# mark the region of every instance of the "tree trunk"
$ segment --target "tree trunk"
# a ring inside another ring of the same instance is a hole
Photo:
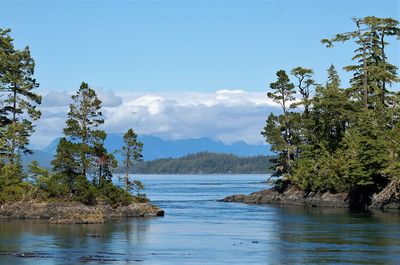
[[[381,50],[383,63],[384,67],[383,71],[385,72],[386,70],[386,66],[385,49],[385,43],[384,41],[385,31],[383,28],[381,39]],[[382,83],[382,97],[381,95],[382,104],[385,104],[385,96],[386,86],[386,82],[385,78],[383,78]]]
[[[13,114],[12,121],[12,125],[15,126],[17,119],[16,115],[17,99],[17,86],[14,82],[13,91],[13,105],[12,116]],[[9,161],[10,165],[14,165],[15,162],[16,144],[14,132],[13,131],[13,135],[11,139],[11,149],[9,155]]]
[[[368,75],[367,70],[366,53],[366,47],[365,40],[363,40],[363,66],[364,70],[363,77],[364,97],[364,105],[365,109],[368,109]]]
[[[125,163],[126,168],[125,181],[125,189],[128,193],[129,191],[129,178],[130,162],[130,147],[128,146],[127,145],[126,161],[126,165]]]

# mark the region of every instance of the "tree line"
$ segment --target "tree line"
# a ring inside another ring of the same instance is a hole
[[[101,102],[94,89],[84,82],[72,97],[62,137],[57,147],[57,151],[52,163],[53,169],[52,173],[43,168],[34,160],[28,167],[30,172],[24,172],[21,162],[21,155],[33,153],[29,146],[30,138],[35,129],[34,122],[40,119],[41,113],[38,107],[41,103],[42,98],[36,91],[39,85],[34,77],[35,62],[31,56],[29,47],[19,50],[15,48],[9,29],[0,29],[0,202],[20,200],[74,200],[91,205],[101,202],[105,202],[115,206],[128,204],[135,201],[147,201],[145,194],[139,193],[143,188],[143,183],[129,180],[129,172],[134,162],[142,159],[143,144],[138,141],[136,133],[132,129],[128,129],[124,136],[124,144],[119,151],[124,159],[125,174],[123,178],[124,188],[112,184],[112,170],[119,166],[113,154],[109,153],[103,145],[107,135],[100,127],[104,123]],[[137,191],[136,197],[130,194],[131,189]]]
[[[353,74],[348,87],[343,87],[337,71],[332,64],[327,71],[327,80],[319,84],[313,77],[313,69],[298,66],[290,71],[290,75],[284,70],[279,70],[276,74],[277,78],[276,82],[271,83],[268,97],[281,106],[282,111],[280,115],[269,114],[265,127],[261,133],[277,155],[274,161],[274,175],[282,177],[280,182],[297,186],[306,191],[316,191],[349,192],[363,197],[367,201],[373,193],[381,191],[388,183],[400,177],[400,91],[391,90],[393,84],[400,82],[396,66],[388,59],[387,48],[390,40],[399,40],[400,36],[399,22],[393,19],[369,16],[354,19],[354,30],[335,35],[320,42],[330,48],[338,43],[351,42],[357,46],[352,58],[353,63],[343,68]]]
[[[262,174],[270,172],[270,168],[272,165],[269,157],[265,156],[241,157],[231,154],[225,154],[205,152],[194,153],[186,156],[177,158],[165,158],[142,162],[137,162],[131,169],[130,173],[153,174],[243,174],[260,173]],[[123,167],[121,168],[117,168],[116,172],[122,172],[126,169]]]

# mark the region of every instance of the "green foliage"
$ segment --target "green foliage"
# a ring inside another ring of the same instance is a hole
[[[273,92],[268,92],[268,97],[272,99],[275,102],[281,105],[282,108],[285,115],[289,107],[290,102],[294,100],[294,96],[295,92],[293,83],[290,83],[290,80],[288,76],[284,70],[279,70],[276,74],[277,78],[278,77],[277,81],[270,84],[270,88],[271,88]]]
[[[341,88],[338,74],[332,65],[328,70],[328,79],[325,85],[316,85],[312,78],[313,70],[300,67],[293,68],[291,72],[298,82],[298,92],[302,96],[301,101],[287,98],[292,107],[303,106],[299,111],[294,112],[284,108],[281,115],[270,114],[265,127],[262,133],[277,154],[275,175],[287,177],[294,184],[305,190],[312,191],[342,191],[354,193],[361,192],[375,192],[383,189],[390,179],[400,177],[400,94],[388,91],[388,85],[400,81],[396,67],[389,62],[384,50],[388,44],[387,37],[399,37],[398,22],[392,19],[369,17],[354,19],[356,30],[336,35],[331,39],[321,40],[331,48],[335,42],[343,42],[354,40],[357,46],[353,60],[355,64],[343,68],[354,73],[349,88]],[[290,79],[285,77],[280,69],[280,77],[286,85],[290,84]],[[267,95],[278,103],[282,96],[278,97],[273,92]],[[278,82],[270,85],[275,90]],[[310,88],[316,88],[313,94]],[[293,164],[288,166],[288,160]]]
[[[165,158],[136,163],[129,173],[154,174],[239,174],[262,173],[266,173],[270,172],[270,168],[272,165],[270,161],[270,157],[263,156],[245,157],[239,157],[235,155],[204,152],[194,154],[190,154],[186,156],[177,158]],[[125,168],[119,168],[117,172],[125,172]]]
[[[125,191],[129,191],[139,186],[135,184],[140,184],[140,182],[136,181],[131,182],[129,179],[129,173],[135,161],[136,162],[142,161],[143,155],[142,156],[143,147],[143,143],[137,140],[137,135],[133,129],[128,129],[128,131],[124,134],[123,138],[124,142],[124,145],[120,151],[124,159],[125,173],[124,179]]]
[[[53,174],[41,184],[40,188],[45,192],[47,196],[46,197],[51,199],[52,198],[56,198],[60,199],[63,198],[68,199],[72,197],[73,195],[71,191],[72,191],[71,181],[68,181],[68,176],[64,174],[60,173],[56,173],[58,174]]]
[[[110,182],[107,182],[101,190],[100,192],[100,196],[99,196],[101,201],[105,201],[113,207],[123,206],[128,205],[136,200],[135,199],[129,192],[128,192],[123,189],[116,186]]]
[[[291,74],[297,78],[298,82],[298,90],[302,97],[302,99],[300,102],[296,102],[291,105],[294,107],[298,106],[303,104],[304,108],[304,112],[306,115],[309,111],[310,104],[311,88],[315,85],[315,81],[312,79],[313,71],[312,69],[304,68],[300,67],[296,67],[291,70]]]
[[[23,182],[20,183],[6,186],[4,186],[0,191],[0,203],[12,201],[17,201],[28,200],[32,199],[31,194],[32,187],[29,183]]]
[[[104,123],[101,110],[101,102],[98,98],[94,90],[89,87],[87,83],[83,82],[75,95],[71,96],[74,103],[70,104],[70,109],[68,113],[68,118],[66,122],[66,126],[63,131],[66,137],[65,141],[70,141],[69,145],[74,152],[70,154],[78,167],[77,169],[81,175],[88,177],[90,168],[95,164],[96,159],[95,152],[101,155],[104,155],[104,150],[99,151],[101,148],[106,137],[105,132],[97,129],[98,126]]]
[[[113,178],[112,170],[118,166],[118,163],[113,154],[111,154],[107,153],[107,151],[103,146],[103,144],[99,145],[96,145],[94,149],[94,154],[97,159],[96,160],[97,171],[93,176],[93,185],[98,185],[100,188],[103,187],[106,182],[111,182],[112,176]]]
[[[41,103],[41,96],[34,92],[38,85],[33,77],[35,64],[32,58],[28,46],[21,50],[16,49],[10,34],[10,30],[6,30],[0,29],[0,92],[1,96],[0,105],[0,186],[1,200],[13,200],[22,199],[26,190],[29,188],[29,184],[21,183],[25,176],[22,168],[20,158],[21,154],[32,152],[28,147],[30,135],[34,132],[33,120],[34,121],[40,118],[40,111],[37,110],[37,105]]]
[[[131,189],[135,192],[136,200],[140,202],[144,202],[147,201],[147,197],[146,194],[141,192],[141,191],[145,189],[144,185],[141,181],[137,180],[135,180],[131,182]]]
[[[117,162],[113,155],[108,153],[103,144],[107,134],[102,130],[97,129],[103,122],[101,110],[101,103],[93,89],[89,88],[88,84],[82,83],[76,94],[72,96],[73,103],[70,105],[70,109],[64,130],[65,137],[62,138],[58,144],[55,158],[52,162],[53,168],[57,173],[53,175],[48,179],[46,187],[49,197],[54,197],[58,192],[62,196],[71,199],[90,205],[97,203],[98,198],[114,205],[128,203],[127,193],[123,192],[112,184],[112,169],[117,167]]]
[[[58,171],[68,175],[78,175],[80,172],[80,166],[78,152],[78,145],[75,144],[63,137],[61,138],[57,147],[55,158],[52,162],[53,168],[54,171]]]
[[[0,167],[0,189],[3,187],[15,185],[19,184],[23,179],[25,175],[20,164],[21,163],[15,163],[13,164],[6,164]]]
[[[380,125],[380,117],[375,117],[373,111],[369,110],[360,114],[358,119],[356,125],[349,129],[343,141],[343,148],[347,151],[345,155],[347,163],[347,176],[351,182],[357,185],[370,185],[377,181],[377,178],[383,178],[382,172],[388,165],[387,145],[388,145]]]
[[[2,157],[7,159],[9,164],[19,163],[19,157],[21,153],[30,153],[31,151],[28,147],[29,141],[29,137],[34,131],[33,121],[39,119],[41,114],[37,107],[41,102],[41,96],[33,91],[39,86],[33,77],[34,73],[35,64],[30,54],[29,46],[19,50],[14,47],[13,40],[9,35],[10,30],[6,30],[0,29],[0,92],[3,97],[0,106],[0,153]]]
[[[50,175],[48,170],[44,168],[40,167],[40,166],[36,160],[34,160],[28,166],[29,177],[30,177],[35,185],[39,187],[49,179]]]
[[[298,128],[298,114],[289,111],[291,109],[297,106],[297,105],[293,103],[295,99],[294,94],[296,93],[294,89],[295,87],[293,83],[291,83],[289,78],[284,70],[280,70],[275,74],[278,78],[276,82],[271,83],[270,87],[274,92],[267,92],[267,96],[282,107],[283,114],[279,116],[276,116],[271,113],[268,118],[266,125],[261,133],[272,146],[272,151],[276,152],[279,155],[273,161],[275,164],[275,169],[274,176],[289,174],[295,157],[299,147],[299,135]],[[300,79],[300,86],[304,95],[303,101],[308,105],[309,86],[303,89],[301,83],[308,73],[308,69],[296,68],[292,71],[302,76]]]
[[[353,20],[356,26],[356,30],[336,35],[330,39],[324,39],[321,41],[329,47],[333,47],[333,43],[338,42],[344,42],[353,40],[358,46],[352,59],[357,64],[345,66],[344,69],[353,73],[353,77],[350,81],[352,86],[348,90],[354,98],[361,100],[365,108],[376,108],[386,104],[386,98],[388,93],[387,86],[395,82],[399,82],[399,78],[397,75],[397,67],[387,61],[385,49],[389,43],[385,40],[389,37],[397,37],[399,40],[400,31],[398,26],[399,22],[390,18],[378,18],[373,16],[369,16],[364,18],[354,18]]]
[[[285,118],[283,115],[277,116],[272,113],[267,118],[266,125],[261,133],[266,139],[266,142],[271,144],[271,150],[279,155],[271,160],[274,164],[273,172],[273,176],[280,176],[285,174],[288,170],[288,162],[287,157],[288,147],[285,138],[286,127]]]
[[[6,201],[33,200],[52,200],[79,201],[85,204],[94,205],[99,199],[107,202],[114,206],[128,204],[134,200],[147,201],[145,195],[139,192],[145,187],[139,182],[133,182],[132,186],[137,193],[137,198],[112,184],[112,170],[117,167],[117,162],[112,154],[108,153],[103,144],[107,134],[98,128],[103,122],[101,107],[101,102],[93,89],[89,87],[87,83],[82,83],[76,94],[72,96],[73,102],[70,106],[66,126],[63,131],[65,136],[60,140],[55,158],[52,162],[54,173],[51,174],[34,160],[28,167],[28,175],[23,170],[20,160],[21,154],[32,152],[29,148],[29,138],[34,131],[34,126],[33,122],[40,118],[41,112],[36,108],[41,102],[41,96],[34,92],[38,85],[33,77],[35,65],[28,47],[18,50],[14,48],[13,40],[10,36],[10,30],[0,30],[0,173],[0,203]],[[130,149],[126,150],[135,162],[141,158],[142,143],[136,142],[136,135],[131,128],[128,132],[126,142]],[[130,138],[135,139],[133,144]]]

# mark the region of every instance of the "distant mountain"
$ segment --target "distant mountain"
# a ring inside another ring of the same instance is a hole
[[[231,144],[228,144],[205,137],[193,139],[164,140],[156,136],[141,135],[143,136],[139,136],[139,140],[144,143],[144,151],[143,149],[144,160],[147,161],[163,158],[176,158],[196,153],[202,152],[223,153],[232,154],[243,157],[262,155],[272,155],[269,145],[254,145],[248,144],[242,141]],[[28,163],[33,160],[37,160],[43,166],[49,167],[56,150],[60,138],[56,138],[45,148],[41,150],[36,150],[33,155],[28,155],[23,158],[24,162]],[[123,144],[123,133],[108,133],[105,143],[105,146],[109,152],[113,152],[121,148]],[[120,156],[116,154],[117,159],[121,160]]]

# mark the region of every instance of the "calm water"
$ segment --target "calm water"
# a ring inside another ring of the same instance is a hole
[[[33,221],[0,220],[0,264],[186,264],[309,264],[313,263],[346,264],[400,264],[400,214],[384,214],[350,213],[346,211],[293,208],[282,208],[271,206],[261,206],[216,202],[215,200],[234,193],[248,193],[266,187],[259,182],[266,178],[262,175],[199,175],[187,176],[175,175],[159,176],[138,176],[147,186],[146,192],[152,200],[166,211],[166,217],[118,220],[101,225],[51,225]]]

